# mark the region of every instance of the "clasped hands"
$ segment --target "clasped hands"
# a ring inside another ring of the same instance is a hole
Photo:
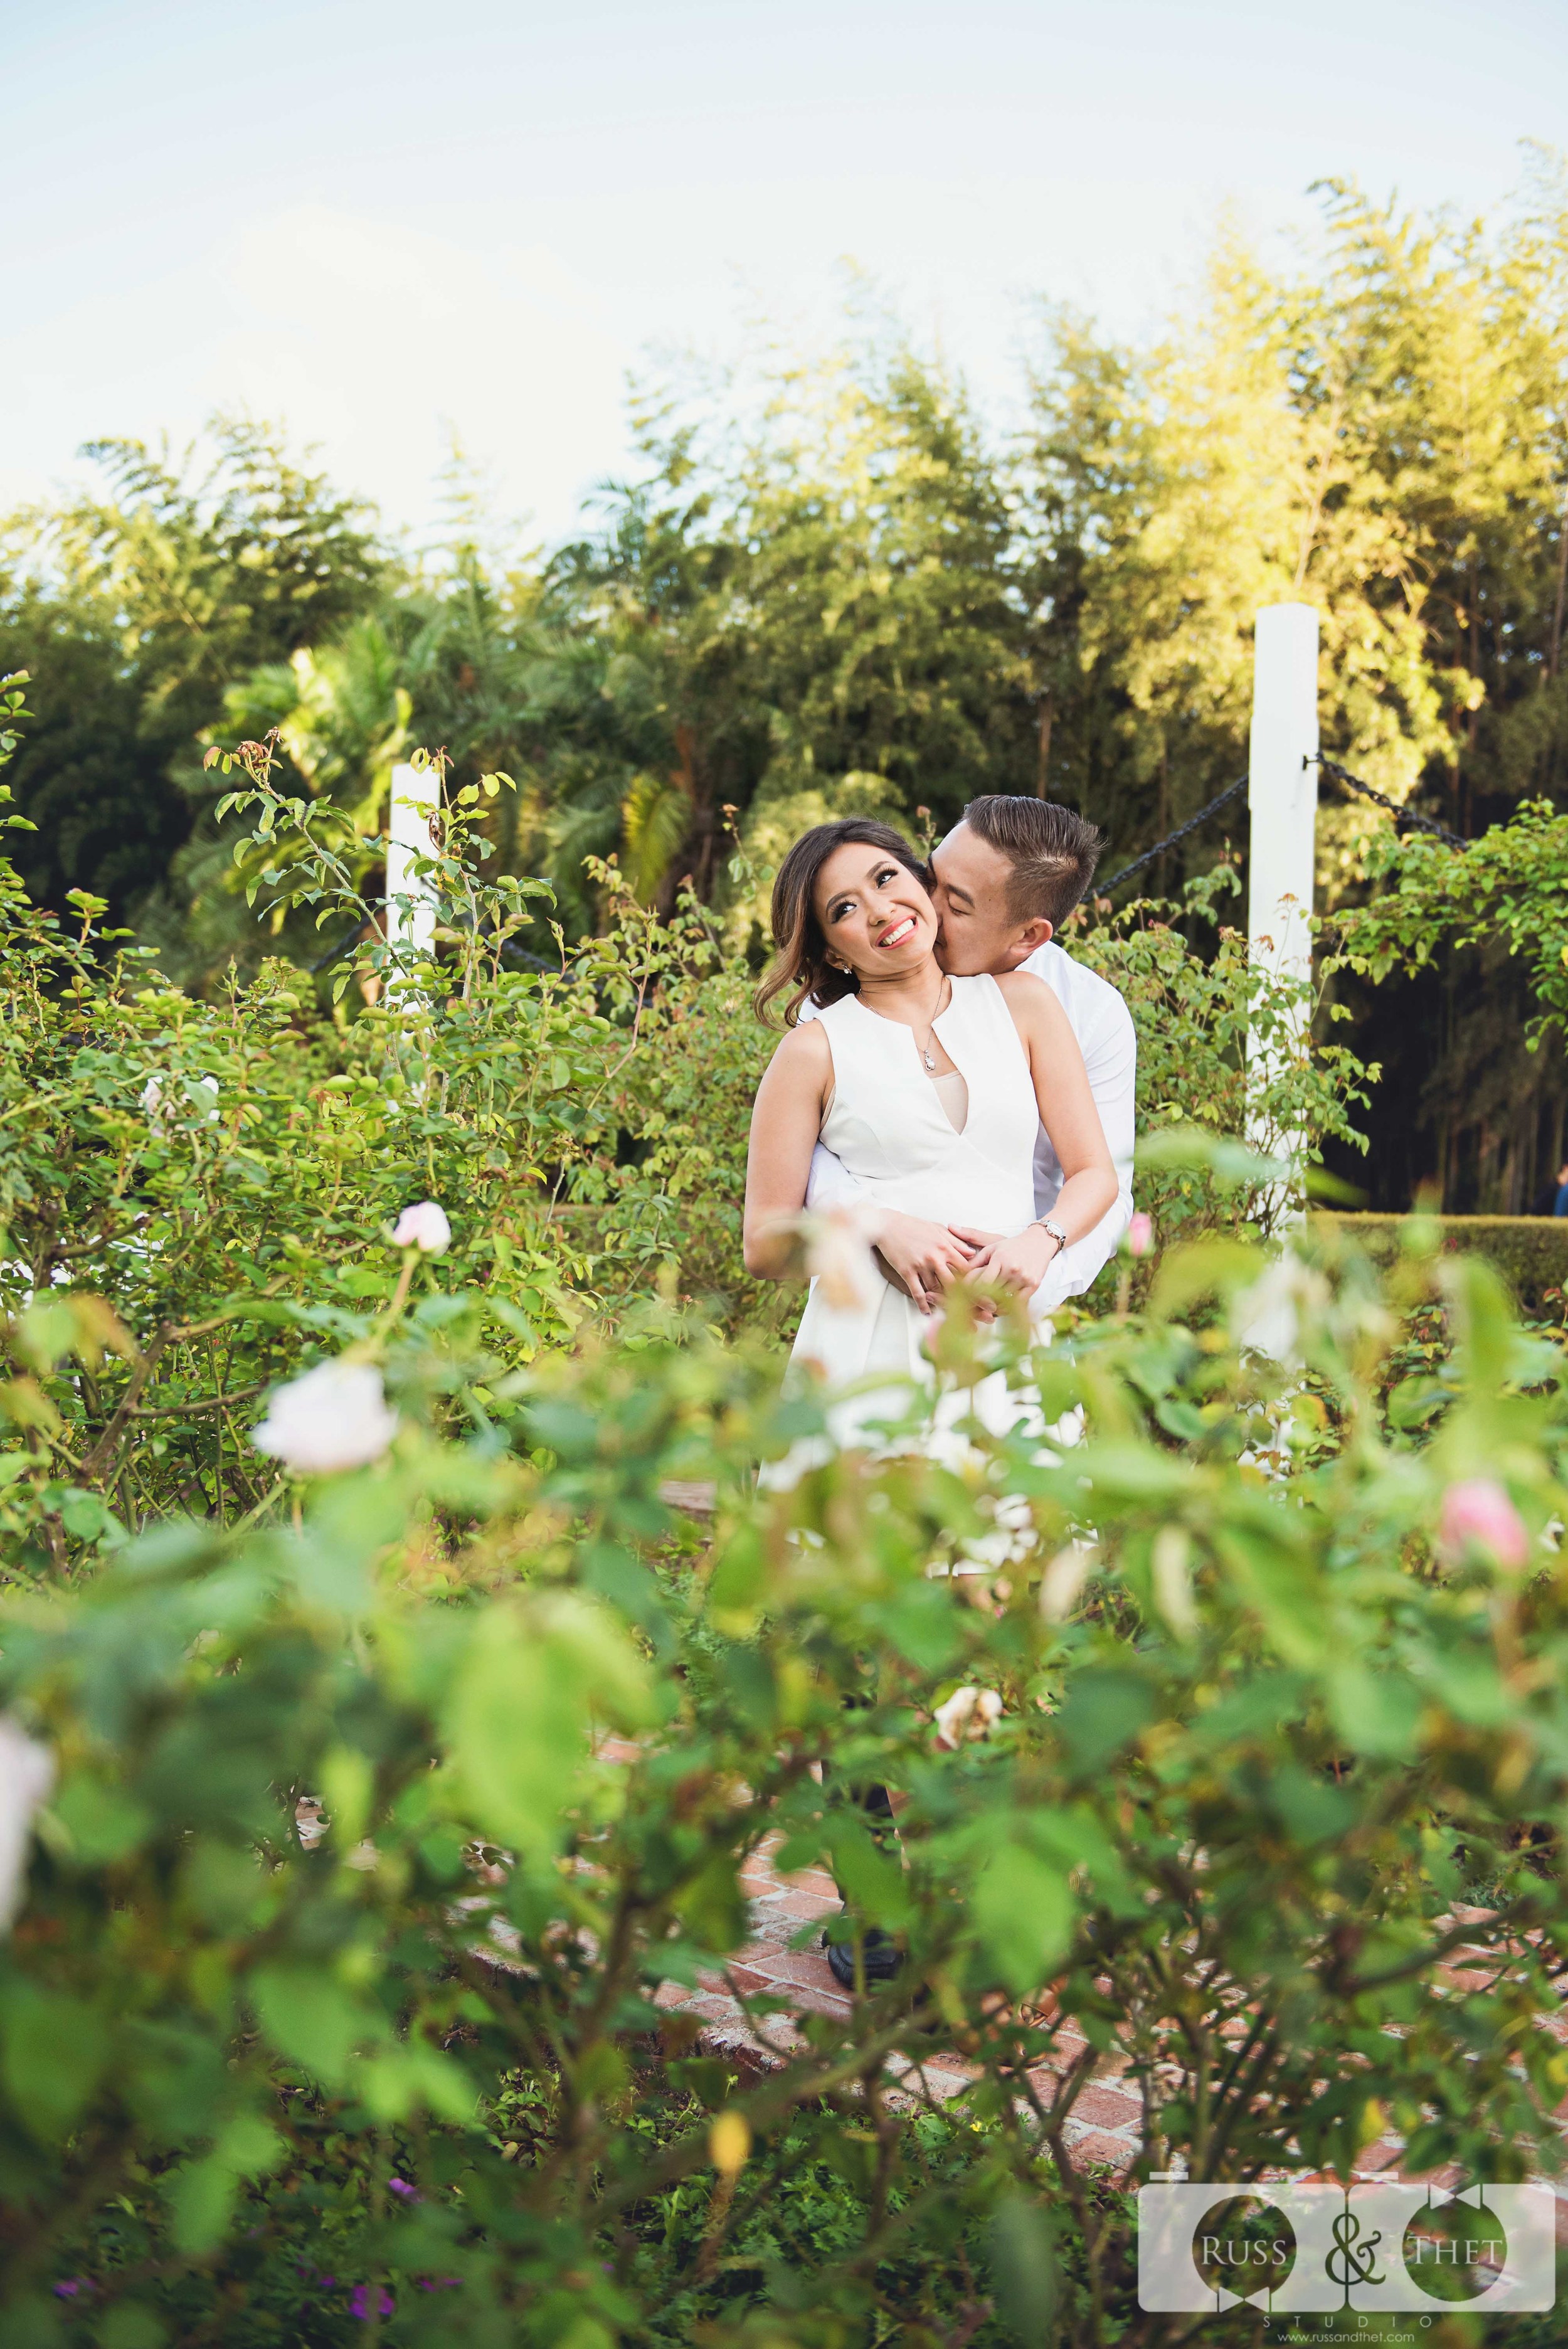
[[[890,1209],[880,1215],[872,1239],[873,1250],[890,1283],[907,1291],[923,1313],[934,1312],[944,1290],[955,1280],[992,1284],[1027,1297],[1037,1288],[1057,1251],[1057,1242],[1037,1224],[1010,1238],[975,1227],[938,1224]]]

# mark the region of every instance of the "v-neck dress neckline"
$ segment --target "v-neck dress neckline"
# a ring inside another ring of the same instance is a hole
[[[851,995],[822,1009],[819,1021],[833,1061],[832,1092],[820,1135],[854,1179],[866,1202],[943,1224],[965,1225],[1010,1236],[1024,1229],[1034,1216],[1034,1157],[1040,1119],[1027,1056],[1001,989],[990,975],[953,978],[949,1006],[932,1024],[967,1093],[967,1118],[955,1131],[908,1025],[887,1019]],[[828,1302],[820,1281],[813,1282],[790,1356],[792,1377],[814,1371],[830,1388],[829,1436],[809,1441],[765,1474],[768,1483],[790,1483],[811,1458],[841,1445],[886,1448],[878,1428],[908,1410],[910,1381],[930,1387],[936,1375],[925,1344],[932,1326],[905,1291],[877,1274],[853,1308]],[[954,1430],[971,1410],[999,1428],[1014,1423],[1018,1404],[999,1371],[938,1401],[939,1422]],[[889,1039],[892,1028],[903,1028],[906,1046]]]

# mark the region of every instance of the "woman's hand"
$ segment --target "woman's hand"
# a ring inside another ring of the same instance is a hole
[[[894,1285],[906,1290],[923,1313],[930,1313],[950,1281],[971,1274],[975,1248],[952,1227],[889,1209],[878,1216],[875,1229],[867,1231]]]
[[[974,1281],[992,1283],[1024,1296],[1033,1295],[1059,1251],[1058,1242],[1036,1223],[1019,1234],[1006,1238],[972,1227],[954,1226],[955,1236],[968,1244],[974,1251],[967,1276]]]

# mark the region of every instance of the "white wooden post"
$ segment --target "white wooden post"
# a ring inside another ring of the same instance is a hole
[[[428,823],[438,808],[439,776],[435,766],[418,770],[407,762],[392,768],[388,851],[387,861],[387,941],[394,957],[394,987],[399,964],[405,969],[433,944],[436,913],[434,895],[428,881],[418,878],[413,868],[415,857],[429,857],[433,852]]]
[[[1265,607],[1256,614],[1249,777],[1250,841],[1248,929],[1250,958],[1283,977],[1310,979],[1319,740],[1317,708],[1318,613],[1310,605],[1295,602]],[[1242,1334],[1243,1341],[1287,1363],[1297,1355],[1295,1310],[1287,1296],[1278,1295],[1260,1303]],[[1293,1034],[1269,1039],[1255,1031],[1248,1039],[1249,1091],[1298,1046],[1309,1015],[1308,999],[1304,997]],[[1295,1158],[1303,1147],[1300,1135],[1282,1134],[1253,1118],[1250,1136],[1254,1148]]]
[[[1319,736],[1317,709],[1318,612],[1308,604],[1284,604],[1263,608],[1255,616],[1254,691],[1250,745],[1249,801],[1250,814],[1249,941],[1253,956],[1282,973],[1308,978],[1311,968],[1310,917],[1313,908]]]

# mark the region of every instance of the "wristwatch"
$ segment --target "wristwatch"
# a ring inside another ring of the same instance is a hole
[[[1052,1217],[1036,1218],[1037,1226],[1043,1229],[1057,1241],[1058,1255],[1068,1246],[1068,1237],[1064,1228]]]

